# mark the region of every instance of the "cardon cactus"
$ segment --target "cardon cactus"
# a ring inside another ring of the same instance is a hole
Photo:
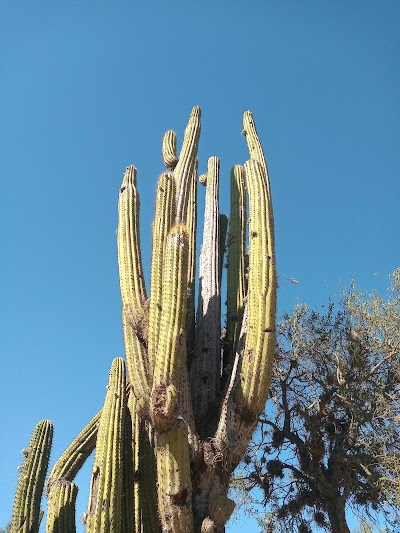
[[[85,529],[91,533],[197,533],[222,532],[235,504],[227,497],[231,474],[242,458],[266,401],[272,369],[275,338],[276,282],[273,217],[270,186],[266,161],[251,112],[245,112],[242,124],[251,157],[243,166],[235,165],[231,172],[231,217],[219,213],[220,160],[216,157],[209,157],[206,172],[199,177],[197,153],[200,135],[201,108],[194,107],[190,115],[179,156],[176,151],[177,137],[171,129],[162,138],[162,155],[166,170],[159,176],[152,234],[151,288],[147,292],[141,258],[137,172],[134,166],[127,167],[119,192],[117,239],[127,376],[122,358],[113,360],[106,398],[102,410],[77,437],[53,468],[47,487],[49,497],[47,531],[73,531],[73,504],[77,495],[73,477],[95,445],[96,449]],[[197,192],[198,181],[206,187],[203,239],[199,261],[198,304],[195,303]],[[226,311],[221,309],[221,280],[225,265],[227,271]],[[226,323],[220,323],[226,312]]]

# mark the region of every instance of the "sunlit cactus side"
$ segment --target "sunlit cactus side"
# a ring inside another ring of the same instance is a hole
[[[40,505],[50,456],[53,434],[53,426],[51,422],[47,420],[43,420],[37,424],[34,430],[28,447],[22,451],[25,458],[19,476],[18,483],[14,502],[11,526],[11,533],[37,533],[39,529],[41,517]]]
[[[194,413],[197,423],[197,429],[203,439],[206,435],[206,428],[209,417],[209,408],[215,408],[216,397],[220,391],[220,368],[221,364],[220,347],[221,324],[220,271],[220,230],[219,195],[220,161],[216,156],[208,159],[207,175],[205,180],[206,192],[203,239],[199,263],[199,298],[196,321],[194,351],[190,369],[190,381]]]
[[[86,533],[122,533],[122,492],[123,470],[123,438],[125,426],[126,392],[125,364],[123,358],[115,358],[111,367],[107,392],[101,414],[96,445],[96,450],[91,479],[88,510],[86,518]]]
[[[231,183],[229,228],[226,242],[227,252],[227,299],[226,303],[227,307],[226,332],[224,340],[224,359],[223,364],[225,373],[228,373],[234,358],[233,348],[237,346],[242,324],[246,292],[246,266],[245,262],[246,242],[246,203],[245,180],[244,168],[240,165],[236,165],[232,168],[230,177]]]

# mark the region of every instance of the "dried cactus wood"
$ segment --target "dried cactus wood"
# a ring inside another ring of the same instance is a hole
[[[41,517],[40,506],[44,484],[47,471],[51,448],[53,435],[53,426],[51,422],[47,420],[43,420],[37,424],[33,432],[28,448],[21,451],[25,458],[20,473],[14,502],[11,529],[11,533],[38,533]]]

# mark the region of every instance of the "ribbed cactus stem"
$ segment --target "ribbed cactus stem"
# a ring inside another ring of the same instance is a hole
[[[126,406],[126,393],[125,364],[122,358],[115,358],[110,371],[108,389],[101,415],[96,446],[96,451],[92,473],[86,527],[86,533],[122,533],[121,511],[122,507],[121,497],[123,470],[123,448],[124,418]]]
[[[176,166],[178,162],[178,158],[176,154],[176,144],[177,140],[175,131],[169,130],[163,135],[162,148],[162,155],[165,166],[169,169],[173,170]]]
[[[120,190],[118,208],[118,224],[117,237],[121,295],[123,307],[123,321],[124,341],[129,374],[132,380],[134,391],[138,399],[142,399],[143,403],[148,405],[148,400],[150,392],[148,358],[146,353],[148,329],[147,307],[148,306],[141,259],[139,224],[139,198],[136,187],[136,167],[130,166],[126,169]]]
[[[46,486],[47,494],[50,495],[53,485],[65,482],[69,482],[73,481],[78,472],[95,447],[101,412],[100,410],[90,421],[86,426],[71,443],[56,462],[51,471]]]
[[[33,432],[29,445],[24,454],[25,458],[20,473],[14,502],[11,526],[11,533],[38,533],[41,515],[40,506],[45,479],[47,471],[51,448],[53,435],[53,426],[51,422],[47,420],[43,420],[37,424]]]
[[[186,224],[187,220],[188,202],[191,188],[190,181],[193,177],[194,173],[194,168],[196,163],[198,146],[200,134],[200,124],[201,112],[199,107],[195,106],[192,110],[184,135],[184,139],[179,157],[179,160],[174,172],[177,188],[177,201],[176,222]]]
[[[125,414],[123,450],[122,500],[122,511],[121,515],[122,521],[122,531],[127,531],[131,533],[141,533],[141,515],[139,509],[140,504],[139,499],[139,480],[138,471],[139,445],[137,433],[137,419],[136,398],[129,386],[127,392],[128,396]]]
[[[268,229],[268,239],[271,247],[274,247],[274,222],[272,200],[270,181],[267,163],[260,139],[259,138],[253,116],[250,111],[246,111],[243,115],[243,133],[246,138],[247,143],[250,156],[250,159],[257,161],[260,163],[264,171],[265,175],[267,191],[267,195],[269,203],[270,223]]]
[[[269,208],[270,204],[265,172],[262,166],[258,161],[251,160],[245,163],[246,180],[249,196],[249,210],[250,214],[249,233],[249,267],[248,310],[248,328],[240,378],[240,386],[238,390],[238,398],[246,417],[256,420],[264,407],[267,398],[271,375],[275,346],[276,288],[275,256],[273,245],[269,239],[272,222],[272,214]]]
[[[157,348],[160,335],[160,330],[162,303],[161,305],[163,281],[162,279],[165,259],[165,243],[169,232],[174,222],[175,216],[175,181],[172,173],[166,172],[161,175],[158,182],[156,200],[156,204],[152,235],[153,239],[151,270],[151,292],[149,322],[148,353],[150,370],[154,370]]]
[[[188,205],[187,218],[188,236],[189,240],[188,245],[189,249],[188,262],[188,286],[187,303],[186,330],[187,353],[189,358],[191,358],[194,344],[195,326],[195,292],[196,270],[196,241],[197,219],[197,181],[198,161],[196,160],[190,187]]]
[[[159,431],[167,431],[174,424],[181,370],[186,358],[186,339],[184,333],[186,317],[188,266],[188,236],[187,227],[182,224],[177,224],[171,228],[166,241],[165,258],[163,277],[163,285],[161,305],[162,309],[160,331],[160,337],[158,345],[151,398],[150,412],[155,428]]]
[[[208,410],[214,403],[219,392],[220,378],[220,304],[220,286],[219,271],[220,265],[219,256],[220,252],[219,233],[219,158],[211,157],[208,162],[207,184],[205,206],[203,241],[200,255],[199,270],[200,283],[196,325],[196,336],[193,359],[190,370],[191,391],[196,425],[201,437],[205,436],[206,425],[209,418]]]
[[[190,462],[187,429],[184,423],[179,421],[174,428],[166,432],[157,434],[156,442],[158,489],[158,502],[162,525],[163,533],[193,532],[192,493],[190,470]]]
[[[120,189],[118,208],[118,227],[117,232],[118,256],[121,294],[123,305],[129,304],[138,312],[147,298],[143,273],[140,248],[139,215],[140,203],[136,185],[136,177],[137,171],[134,166],[127,166]]]
[[[47,506],[47,510],[46,533],[76,533],[76,521],[75,517],[76,513],[75,508],[78,491],[78,486],[75,484],[68,481],[59,480],[53,485]]]
[[[246,203],[244,177],[244,169],[241,165],[236,165],[232,168],[230,177],[231,185],[229,231],[227,239],[227,323],[224,352],[224,368],[226,369],[231,365],[233,356],[234,357],[242,322],[245,294],[246,290],[245,275],[246,224]]]
[[[142,533],[161,533],[161,524],[158,509],[157,482],[157,474],[155,450],[155,432],[149,423],[141,421],[138,428],[140,447],[140,464],[138,464],[138,468],[140,483],[140,507],[137,511],[141,512],[142,528]]]

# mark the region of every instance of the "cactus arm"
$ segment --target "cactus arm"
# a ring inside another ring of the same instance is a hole
[[[227,371],[232,362],[231,360],[234,355],[240,332],[242,322],[245,296],[245,257],[246,235],[246,204],[244,178],[244,171],[243,167],[239,165],[235,165],[231,171],[231,189],[230,208],[229,231],[227,241],[227,322],[224,351],[224,362],[223,366]]]
[[[156,444],[158,491],[158,505],[164,533],[193,532],[192,495],[190,468],[190,463],[187,428],[183,421],[179,421],[172,429],[163,433],[157,433]]]
[[[51,448],[53,435],[53,426],[51,422],[47,420],[43,420],[37,424],[34,430],[28,447],[25,453],[25,458],[20,473],[14,502],[11,526],[12,533],[38,533],[41,515],[40,506],[45,479],[47,471]]]
[[[165,256],[165,242],[168,234],[173,224],[175,216],[175,184],[172,173],[168,172],[161,174],[158,183],[157,190],[155,214],[153,225],[153,247],[151,269],[151,297],[150,302],[149,325],[148,351],[149,365],[152,373],[154,368],[160,331],[162,287],[162,278]]]
[[[150,412],[154,426],[159,431],[168,431],[174,423],[176,411],[177,399],[182,365],[185,363],[186,352],[184,330],[186,318],[188,263],[188,234],[186,226],[181,223],[171,228],[166,241],[165,260],[163,276],[163,285],[161,306],[162,310],[160,330],[160,337],[157,352],[150,406]]]
[[[161,524],[157,504],[158,500],[157,495],[157,477],[155,447],[155,439],[153,429],[149,423],[141,421],[138,427],[138,436],[140,444],[140,465],[139,469],[140,487],[140,508],[138,508],[139,514],[141,510],[142,520],[142,532],[137,533],[161,533]]]
[[[249,264],[248,297],[248,331],[242,365],[238,398],[242,407],[244,415],[256,419],[263,410],[267,398],[271,375],[275,344],[276,292],[275,253],[271,235],[273,222],[266,177],[264,168],[259,162],[252,160],[245,163],[246,180],[249,196],[250,221],[249,226]]]
[[[133,391],[139,403],[138,409],[145,414],[148,410],[150,391],[150,387],[149,366],[147,354],[145,347],[138,336],[137,317],[129,304],[123,307],[122,317],[125,349],[127,365]]]
[[[54,465],[50,473],[46,486],[47,493],[50,494],[53,486],[56,482],[73,481],[78,472],[95,447],[101,412],[100,410],[90,421],[87,425],[70,444]]]
[[[189,360],[191,359],[193,350],[195,331],[195,290],[196,268],[196,241],[197,219],[197,179],[198,161],[196,160],[193,173],[193,177],[190,184],[187,218],[187,223],[189,240],[188,277],[187,313],[186,318],[186,327],[187,353]]]
[[[123,305],[128,304],[132,305],[135,310],[139,310],[147,298],[143,273],[140,248],[139,219],[139,211],[140,205],[139,198],[136,187],[136,177],[137,171],[134,166],[127,166],[120,189],[118,208],[118,225],[117,234],[118,254],[121,294]]]
[[[215,157],[210,157],[208,165],[203,242],[200,257],[199,270],[200,284],[196,326],[196,336],[193,359],[190,370],[191,390],[196,426],[201,437],[205,436],[209,408],[215,401],[219,390],[220,374],[220,291],[219,268],[219,207],[218,203],[219,191],[219,160]]]
[[[266,184],[269,219],[269,223],[267,229],[268,239],[270,250],[274,249],[274,222],[272,200],[270,181],[267,163],[260,139],[259,138],[253,116],[250,111],[246,111],[243,115],[243,133],[246,139],[250,156],[251,159],[259,162],[265,174],[264,178]]]
[[[53,487],[48,501],[47,508],[46,533],[75,533],[76,529],[75,508],[78,491],[78,486],[75,484],[68,481],[58,480]]]
[[[122,471],[124,418],[126,405],[126,393],[125,364],[122,358],[115,358],[111,367],[108,388],[100,420],[96,445],[96,451],[92,474],[89,499],[89,505],[86,522],[86,533],[121,533],[121,505]]]
[[[188,203],[190,191],[190,181],[193,177],[194,169],[196,162],[198,146],[200,135],[200,124],[201,112],[199,106],[193,107],[184,135],[184,138],[178,162],[174,172],[177,188],[177,200],[176,223],[187,223],[187,219]]]
[[[240,461],[253,431],[258,417],[265,405],[269,389],[275,345],[276,291],[275,257],[268,235],[272,213],[268,209],[269,202],[264,169],[258,161],[250,160],[245,165],[246,178],[249,195],[250,225],[249,264],[249,273],[247,303],[243,319],[242,327],[229,387],[224,400],[219,425],[214,439],[217,447],[222,451],[231,471],[235,468]]]
[[[169,130],[163,135],[162,148],[162,155],[165,166],[169,169],[173,170],[176,166],[178,162],[178,158],[176,154],[176,134],[174,130]]]

